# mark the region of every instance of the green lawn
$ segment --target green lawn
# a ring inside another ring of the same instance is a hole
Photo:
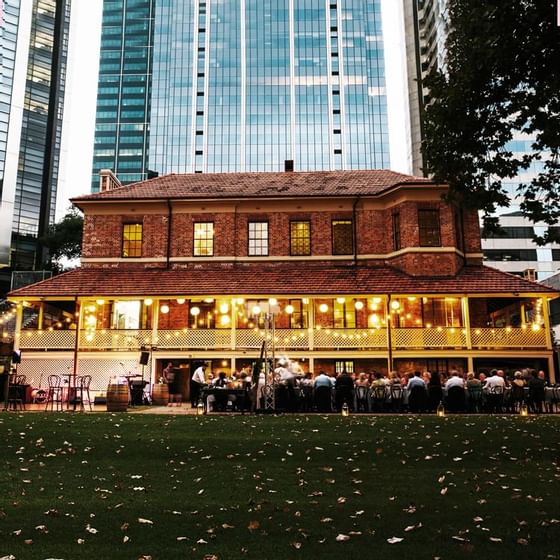
[[[276,417],[168,416],[121,414],[34,414],[0,413],[0,557],[13,555],[17,559],[135,559],[151,556],[154,560],[194,558],[243,559],[432,559],[560,559],[560,417],[412,416],[280,416]]]

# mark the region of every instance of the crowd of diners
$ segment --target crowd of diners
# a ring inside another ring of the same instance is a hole
[[[280,361],[273,371],[275,394],[275,409],[280,411],[303,412],[339,412],[345,407],[354,412],[433,412],[442,407],[451,412],[471,412],[518,413],[525,405],[531,413],[555,412],[560,406],[560,386],[551,385],[544,370],[523,369],[506,374],[502,369],[466,373],[456,370],[445,372],[414,371],[403,373],[392,371],[387,374],[378,371],[351,373],[344,371],[338,373],[319,371],[315,376],[312,372],[294,371],[289,361]],[[230,379],[221,371],[215,378],[209,374],[208,387],[226,387],[246,388],[250,400],[252,381],[251,373],[248,369],[234,373]],[[265,388],[265,374],[261,372],[256,389],[256,409],[264,408]],[[235,397],[227,402],[235,403]],[[212,411],[212,401],[208,409]]]

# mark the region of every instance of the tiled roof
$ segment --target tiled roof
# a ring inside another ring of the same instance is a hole
[[[407,175],[387,170],[357,170],[355,171],[256,173],[171,174],[144,181],[131,184],[108,191],[74,198],[73,202],[77,203],[94,200],[118,200],[127,199],[144,200],[165,198],[186,199],[214,198],[289,197],[346,196],[375,195],[398,185],[411,184],[434,185],[429,179]]]
[[[531,293],[556,294],[554,290],[540,284],[484,266],[465,267],[456,277],[413,277],[389,267],[368,267],[301,265],[294,264],[289,266],[262,266],[257,273],[254,268],[240,266],[174,270],[122,270],[97,268],[77,269],[11,292],[8,297],[58,297],[119,296],[124,297],[196,295],[297,295],[376,294],[424,294]]]

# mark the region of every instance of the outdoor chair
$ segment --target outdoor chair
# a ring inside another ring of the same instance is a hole
[[[467,388],[468,404],[468,408],[469,412],[474,413],[479,413],[482,409],[482,395],[483,397],[482,388],[480,385],[474,385]]]
[[[404,394],[403,387],[399,384],[394,384],[390,386],[390,392],[391,408],[393,412],[401,412],[403,407]]]
[[[85,411],[85,404],[87,403],[91,412],[92,408],[92,403],[90,393],[90,387],[92,376],[90,375],[86,375],[78,377],[76,385],[74,397],[75,403],[80,405],[80,410]]]
[[[409,412],[416,413],[425,412],[427,408],[428,404],[428,397],[427,390],[419,385],[411,387],[408,400],[408,404]]]
[[[61,377],[57,375],[49,375],[47,379],[47,394],[45,410],[49,410],[49,405],[51,411],[58,410],[62,410],[63,404],[63,390],[61,382]]]
[[[299,403],[298,407],[301,412],[311,412],[313,405],[313,389],[312,385],[304,385],[299,387],[299,393],[298,397]]]
[[[26,377],[23,375],[11,375],[8,390],[8,409],[12,408],[13,410],[17,410],[19,405],[19,410],[25,410],[25,389]]]
[[[518,413],[520,409],[525,403],[525,391],[524,387],[513,384],[511,390],[509,405],[510,411],[513,413]]]
[[[503,387],[496,386],[489,388],[486,396],[486,400],[488,412],[493,413],[503,413],[504,393]]]
[[[355,390],[356,400],[356,412],[369,412],[368,392],[368,388],[364,386],[357,386]]]
[[[330,387],[320,386],[321,387],[316,387],[314,393],[315,405],[317,412],[332,412],[332,391]]]
[[[387,395],[387,387],[384,385],[375,385],[370,390],[370,394],[372,406],[372,412],[384,412],[386,403]]]
[[[446,402],[446,406],[449,411],[453,413],[463,412],[466,408],[465,395],[465,391],[463,387],[458,386],[454,386],[449,388],[447,392]]]

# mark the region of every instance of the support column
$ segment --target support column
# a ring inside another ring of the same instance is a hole
[[[153,300],[152,306],[152,333],[151,340],[150,363],[150,382],[153,386],[156,380],[156,372],[154,356],[153,351],[154,347],[157,347],[158,342],[159,314],[159,300]]]
[[[546,338],[546,348],[550,350],[553,346],[552,338],[551,327],[549,316],[549,310],[547,298],[543,297],[541,300],[542,311]]]
[[[472,356],[468,356],[467,359],[467,371],[470,372],[474,372],[474,360]]]
[[[548,371],[549,381],[551,384],[555,384],[556,382],[555,372],[554,367],[554,359],[553,355],[552,355],[548,357]]]
[[[308,308],[308,342],[309,350],[312,351],[314,350],[314,338],[315,324],[314,307],[314,303],[312,299],[309,299]]]
[[[468,350],[472,349],[471,331],[470,318],[469,308],[468,297],[463,297],[461,300],[462,304],[463,320],[464,327],[466,334],[466,345]],[[469,371],[473,371],[471,365],[472,367],[472,357],[468,358],[469,362]]]
[[[14,351],[19,350],[20,342],[21,332],[23,321],[23,304],[18,302],[16,309],[16,321],[15,326],[14,343],[13,347]]]
[[[44,313],[44,301],[41,300],[39,304],[38,322],[37,326],[37,330],[40,331],[43,329]]]

